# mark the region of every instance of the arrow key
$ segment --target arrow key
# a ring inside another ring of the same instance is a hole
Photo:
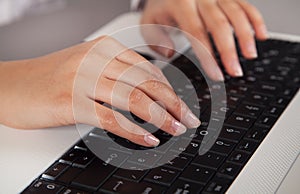
[[[229,163],[224,163],[226,164],[223,164],[219,170],[218,175],[223,176],[225,176],[232,179],[236,177],[240,171],[241,167],[237,165]]]
[[[127,181],[127,180],[120,179],[113,177],[114,178],[110,178],[100,189],[99,194],[104,192],[115,193],[129,194],[136,193],[154,194],[159,193],[164,193],[165,188],[158,185],[154,185],[150,183],[142,182],[139,183]]]

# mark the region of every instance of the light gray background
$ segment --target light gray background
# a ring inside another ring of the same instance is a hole
[[[57,10],[52,12],[40,15],[28,15],[18,21],[6,26],[0,27],[0,60],[14,60],[35,57],[43,55],[81,42],[84,38],[103,25],[118,15],[129,10],[129,4],[130,0],[67,0],[67,6],[63,9]],[[300,4],[300,0],[248,0],[259,8],[264,16],[270,31],[281,32],[300,35],[300,27],[299,23],[300,15],[299,10]]]

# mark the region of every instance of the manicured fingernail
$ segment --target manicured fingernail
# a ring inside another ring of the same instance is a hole
[[[257,50],[255,44],[251,42],[251,43],[248,44],[247,51],[248,52],[250,57],[253,58],[257,58]]]
[[[234,75],[237,77],[242,77],[243,76],[243,72],[241,66],[239,62],[233,62],[233,63],[232,67],[234,71]]]
[[[189,126],[188,127],[192,128],[196,128],[200,126],[201,122],[190,110],[189,113],[187,113],[186,119]]]
[[[215,80],[218,81],[224,81],[224,77],[222,72],[218,70],[216,70],[215,73]]]
[[[158,146],[160,142],[159,139],[158,139],[151,134],[148,134],[144,136],[144,139],[146,143],[152,146]]]
[[[175,133],[175,135],[180,135],[185,133],[187,129],[184,125],[179,122],[175,120],[174,120],[172,124],[172,128],[174,129]]]

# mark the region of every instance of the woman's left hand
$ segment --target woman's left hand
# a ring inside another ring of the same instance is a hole
[[[235,77],[242,76],[243,74],[237,53],[234,39],[233,28],[241,49],[243,56],[249,59],[258,57],[255,42],[255,35],[257,39],[263,40],[267,38],[267,30],[260,12],[252,5],[245,0],[147,0],[141,22],[143,24],[158,24],[172,26],[177,26],[184,31],[188,33],[198,40],[212,53],[212,47],[209,38],[208,33],[211,34],[226,70],[228,74]],[[171,48],[174,47],[172,41],[168,36],[166,32],[161,31],[159,35],[166,47],[155,47],[151,47],[161,54],[167,57],[172,56],[174,51],[171,49],[165,48],[167,47]],[[209,64],[211,66],[204,68],[210,77],[215,80],[222,80],[223,76],[218,66]]]

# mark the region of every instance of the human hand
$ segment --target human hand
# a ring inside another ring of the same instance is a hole
[[[236,50],[232,28],[233,28],[241,49],[243,56],[249,59],[257,57],[257,53],[253,29],[257,39],[263,40],[268,37],[267,30],[260,12],[252,5],[245,0],[148,0],[145,6],[141,22],[143,24],[158,24],[172,26],[177,26],[197,39],[212,53],[212,47],[210,43],[208,33],[211,34],[226,70],[228,74],[235,77],[242,76],[243,74]],[[167,57],[172,56],[174,51],[168,48],[174,48],[172,41],[164,30],[154,37],[159,37],[165,47],[161,47],[153,46],[152,48],[161,54]],[[204,63],[203,67],[207,74],[214,80],[224,80],[222,73],[216,64],[205,65]],[[195,42],[190,40],[192,47],[196,50]]]
[[[150,133],[130,121],[120,113],[97,102],[104,102],[118,108],[129,111],[146,121],[150,122],[165,131],[173,135],[178,135],[184,133],[187,127],[196,127],[201,123],[174,92],[160,69],[155,66],[133,51],[126,48],[115,40],[109,37],[101,37],[93,41],[88,42],[45,56],[39,58],[20,61],[5,62],[0,64],[0,108],[0,122],[11,127],[26,129],[51,127],[83,123],[105,129],[115,134],[128,139],[138,144],[146,146],[155,146],[159,144],[159,140]],[[167,109],[162,108],[163,104]]]

